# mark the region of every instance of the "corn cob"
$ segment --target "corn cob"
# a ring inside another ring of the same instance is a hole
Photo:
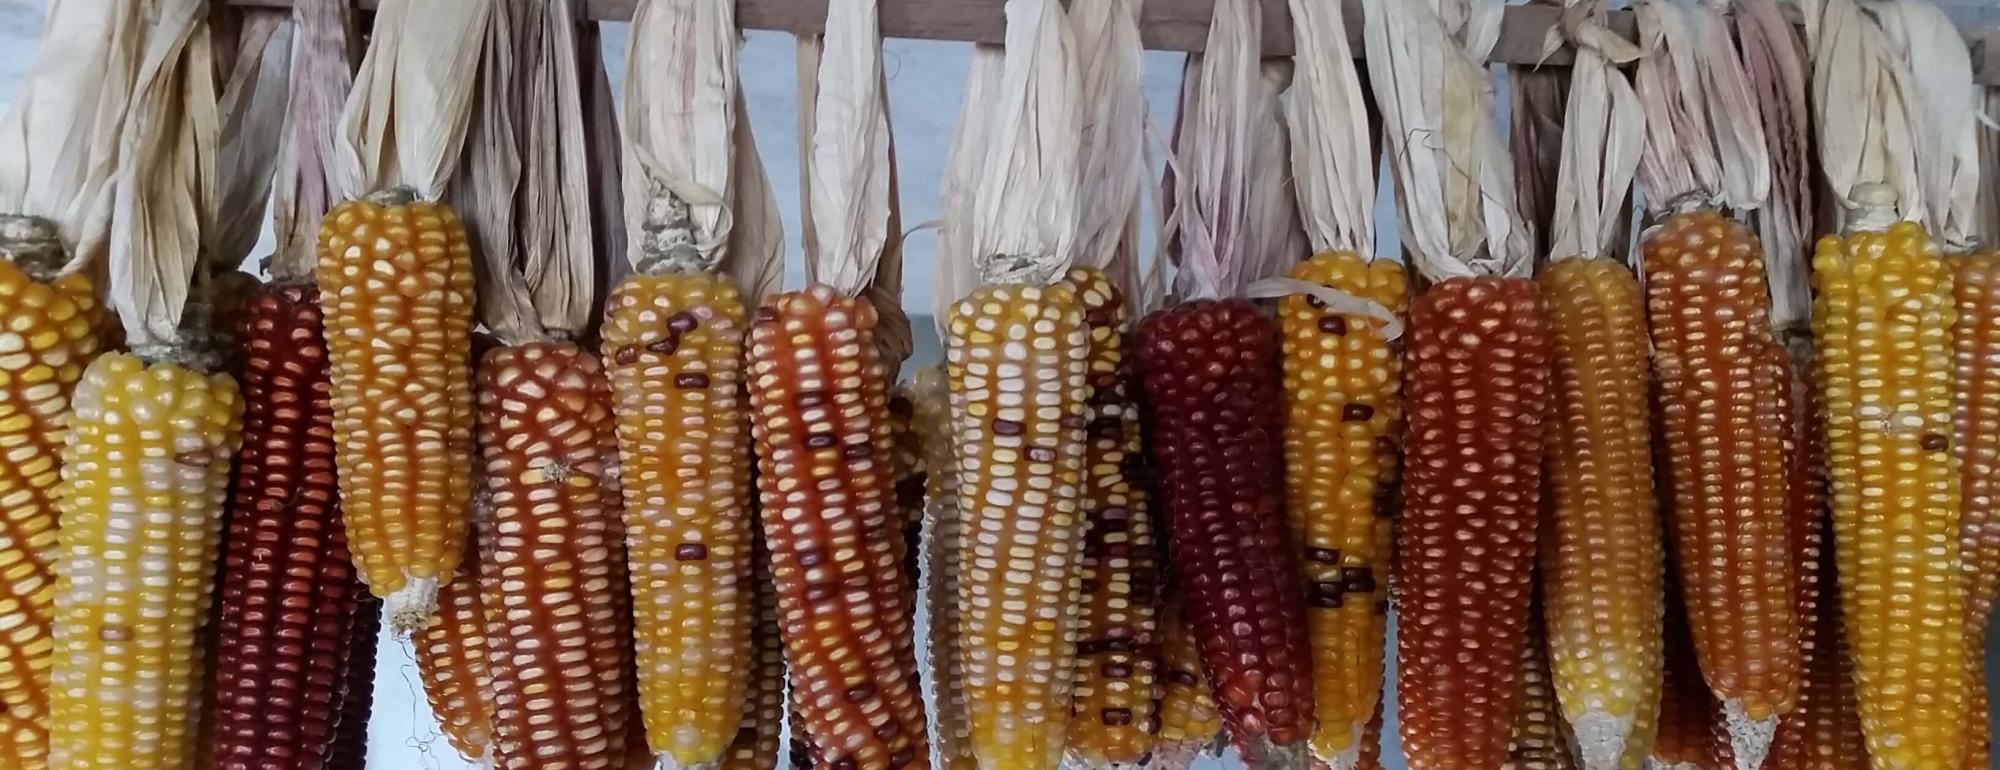
[[[1669,580],[1663,618],[1663,684],[1659,706],[1656,738],[1650,755],[1653,762],[1664,770],[1717,770],[1715,744],[1712,734],[1718,711],[1715,697],[1702,678],[1685,609],[1682,605],[1677,581]],[[1676,577],[1677,570],[1669,569],[1668,577]]]
[[[1553,681],[1547,636],[1538,612],[1529,619],[1529,639],[1523,647],[1517,699],[1511,719],[1506,761],[1500,765],[1501,770],[1574,770],[1578,766],[1569,749],[1571,744]]]
[[[958,651],[962,608],[957,599],[960,590],[962,523],[958,497],[960,486],[946,377],[941,365],[922,370],[915,379],[915,423],[924,442],[926,473],[926,531],[923,574],[929,621],[926,635],[935,701],[932,737],[937,749],[940,770],[977,770],[978,762],[971,750],[971,730],[965,697],[963,662]]]
[[[813,770],[819,766],[810,736],[805,727],[804,721],[796,701],[792,700],[788,691],[787,700],[787,718],[790,728],[790,735],[787,750],[788,761],[794,770]]]
[[[346,682],[333,741],[326,755],[325,770],[365,770],[368,745],[368,728],[373,709],[374,682],[382,611],[380,600],[367,593],[366,587],[357,580],[355,584],[358,602],[350,640],[344,676]]]
[[[1273,763],[1303,766],[1304,744],[1313,728],[1313,692],[1301,576],[1284,515],[1279,345],[1276,325],[1244,300],[1189,302],[1149,316],[1138,329],[1137,355],[1152,422],[1147,426],[1156,458],[1177,578],[1187,600],[1187,612],[1221,713],[1236,746],[1254,766]],[[1376,575],[1357,571],[1337,584],[1313,586],[1315,597],[1335,591],[1375,591]]]
[[[1674,539],[1691,629],[1704,678],[1725,706],[1750,768],[1758,765],[1778,716],[1790,710],[1798,690],[1798,634],[1791,590],[1785,519],[1786,484],[1777,383],[1763,356],[1777,344],[1771,333],[1760,246],[1749,228],[1709,209],[1673,215],[1643,240],[1646,287],[1666,444],[1664,461],[1672,476]]]
[[[925,464],[923,441],[915,426],[915,410],[913,397],[908,386],[897,386],[888,403],[892,438],[892,463],[900,525],[902,530],[904,575],[915,587],[921,573],[922,549],[922,528],[926,495],[927,470]]]
[[[1967,712],[1975,727],[1988,711],[1984,646],[1996,596],[2000,589],[2000,365],[2000,266],[2000,251],[1952,258],[1954,299],[1957,313],[1953,336],[1957,396],[1955,422],[1961,468],[1963,502],[1960,539],[1966,609],[1969,708]],[[1964,766],[1969,770],[1988,766],[1991,736],[1988,730],[1971,729]]]
[[[887,388],[873,335],[876,319],[873,307],[822,286],[779,295],[758,310],[752,325],[749,380],[764,535],[770,547],[794,702],[825,765],[862,770],[895,770],[929,758],[920,696],[910,685],[916,674],[911,637],[912,611],[904,597],[888,448]]]
[[[479,368],[480,444],[492,509],[483,531],[494,535],[481,543],[487,572],[481,579],[492,656],[494,765],[507,770],[603,770],[620,766],[624,752],[626,649],[620,636],[626,612],[615,565],[619,490],[613,473],[616,447],[609,383],[596,357],[569,343],[537,342],[500,348],[485,355]]]
[[[1085,390],[1088,341],[1081,302],[1068,284],[1045,287],[986,286],[957,302],[950,312],[946,362],[951,394],[953,439],[957,443],[964,533],[960,557],[961,647],[973,749],[983,767],[1004,770],[1048,770],[1060,764],[1068,731],[1075,660],[1078,653],[1130,652],[1143,642],[1138,627],[1105,628],[1106,636],[1078,639],[1082,520],[1080,509],[1086,428]],[[1138,722],[1137,715],[1129,711],[1080,715],[1115,727]]]
[[[720,765],[719,770],[773,770],[777,766],[780,735],[788,712],[785,697],[785,669],[782,643],[779,638],[776,594],[768,576],[769,557],[759,538],[751,538],[753,571],[751,588],[755,599],[755,622],[751,629],[752,662],[748,693],[744,700],[741,724]]]
[[[6,511],[0,518],[0,766],[25,770],[40,770],[47,765],[51,629],[56,583],[53,566],[57,551],[57,502],[55,496],[72,392],[102,343],[97,330],[103,317],[89,278],[80,274],[49,278],[38,262],[60,262],[63,258],[51,226],[41,220],[0,218],[0,227],[9,230],[8,259],[0,259],[0,316],[8,327],[0,345],[0,415],[0,504]]]
[[[1873,765],[1878,768],[1947,768],[1961,765],[1966,746],[1967,660],[1964,599],[1959,572],[1959,512],[1961,481],[1953,444],[1951,276],[1938,246],[1917,224],[1904,222],[1884,232],[1860,232],[1821,240],[1814,261],[1814,332],[1820,347],[1836,548],[1848,642],[1855,662],[1858,700]]]
[[[1212,744],[1222,729],[1222,722],[1204,672],[1193,630],[1185,616],[1182,600],[1169,590],[1161,608],[1160,621],[1162,640],[1160,656],[1161,678],[1160,726],[1154,758],[1156,765],[1164,770],[1185,770],[1197,755]]]
[[[476,540],[469,540],[459,573],[438,592],[439,610],[428,625],[413,639],[415,656],[426,698],[448,743],[464,757],[475,762],[491,758],[494,710],[490,643],[487,636],[487,620],[480,590],[480,571],[485,569],[478,554]],[[478,503],[483,517],[487,503]]]
[[[1553,684],[1587,765],[1595,768],[1616,765],[1644,697],[1660,670],[1661,535],[1652,477],[1648,344],[1642,293],[1635,276],[1621,264],[1605,259],[1570,259],[1551,263],[1538,279],[1549,308],[1554,354],[1554,408],[1547,429],[1547,468],[1552,515],[1544,533],[1546,605]]]
[[[603,335],[617,409],[626,503],[625,517],[636,614],[647,621],[639,626],[639,679],[649,744],[684,767],[718,762],[739,729],[750,672],[750,554],[751,526],[748,425],[742,396],[744,308],[738,290],[726,276],[697,274],[635,276],[624,280],[611,298]]]
[[[209,609],[232,453],[239,447],[243,405],[234,382],[222,375],[203,375],[170,363],[147,364],[127,354],[109,354],[91,363],[75,393],[61,490],[60,572],[55,609],[50,766],[67,770],[93,768],[176,767],[193,761],[195,714],[200,712],[201,627]]]
[[[339,515],[327,362],[317,290],[292,284],[262,290],[245,305],[242,321],[241,377],[246,405],[243,448],[238,455],[220,583],[213,756],[217,768],[315,768],[333,740],[346,680],[345,668],[357,604],[357,579]]]
[[[1318,299],[1297,293],[1283,299],[1280,311],[1284,353],[1284,392],[1286,400],[1286,496],[1292,532],[1304,555],[1300,565],[1313,589],[1307,604],[1318,724],[1312,743],[1314,753],[1323,758],[1359,756],[1363,729],[1382,696],[1385,623],[1373,610],[1378,598],[1386,596],[1387,580],[1373,581],[1356,596],[1349,596],[1350,576],[1386,574],[1393,544],[1393,521],[1377,500],[1399,454],[1401,360],[1374,318],[1328,311]],[[1407,285],[1401,266],[1390,261],[1368,262],[1351,253],[1322,253],[1293,268],[1292,278],[1327,286],[1377,303],[1399,316],[1407,310]]]
[[[406,189],[367,200],[345,202],[329,213],[321,230],[316,274],[325,313],[326,338],[331,357],[332,395],[342,505],[352,547],[372,592],[386,599],[390,625],[401,635],[412,634],[431,619],[437,587],[450,580],[461,555],[469,520],[473,419],[469,353],[474,274],[465,230],[448,206],[412,201]]]
[[[1405,386],[1409,425],[1399,552],[1403,616],[1399,639],[1399,691],[1405,748],[1413,763],[1434,768],[1481,768],[1498,766],[1506,754],[1508,723],[1518,697],[1521,646],[1526,643],[1541,479],[1542,420],[1548,399],[1550,349],[1539,291],[1527,280],[1483,277],[1445,280],[1429,289],[1412,306]]]

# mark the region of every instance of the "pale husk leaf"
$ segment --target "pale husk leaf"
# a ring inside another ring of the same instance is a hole
[[[1315,251],[1349,251],[1373,258],[1377,154],[1371,140],[1366,99],[1349,42],[1343,3],[1317,0],[1290,0],[1296,47],[1292,104],[1289,113],[1295,186],[1305,230]]]
[[[460,161],[471,116],[483,43],[487,36],[493,0],[381,0],[371,39],[341,119],[338,172],[342,197],[353,199],[387,187],[408,186],[424,200],[440,200]]]
[[[1249,260],[1247,229],[1252,226],[1247,204],[1251,196],[1250,176],[1258,126],[1254,113],[1263,90],[1260,56],[1261,11],[1255,0],[1221,0],[1217,5],[1203,56],[1190,58],[1184,88],[1181,123],[1177,128],[1171,188],[1173,202],[1168,227],[1178,257],[1173,292],[1182,301],[1237,296],[1245,286],[1238,282]]]
[[[799,176],[800,245],[804,256],[804,272],[809,283],[820,283],[818,272],[820,244],[813,218],[813,169],[811,161],[816,134],[816,115],[819,87],[818,81],[822,56],[825,47],[823,37],[815,35],[803,35],[796,38],[795,59],[795,82],[798,95],[797,104]]]
[[[978,286],[980,277],[976,265],[977,256],[972,241],[974,206],[973,194],[977,187],[981,162],[993,128],[993,109],[999,92],[1005,54],[999,45],[977,45],[973,52],[956,130],[947,156],[942,184],[943,212],[940,230],[934,292],[934,319],[940,339],[946,334],[950,307]]]
[[[527,282],[519,271],[516,199],[523,179],[523,162],[516,118],[518,111],[514,97],[520,75],[515,47],[528,0],[498,0],[485,19],[488,37],[483,47],[477,83],[477,100],[468,127],[463,169],[451,185],[454,204],[474,244],[479,318],[503,344],[514,345],[543,339],[547,333],[536,314]]]
[[[876,341],[892,382],[899,374],[900,366],[914,351],[914,337],[910,319],[902,304],[903,282],[903,239],[895,140],[892,129],[889,133],[889,181],[888,200],[890,205],[885,246],[873,277],[861,294],[877,312]],[[883,85],[886,94],[886,78]]]
[[[1805,4],[1808,29],[1814,29],[1814,111],[1821,166],[1832,195],[1842,210],[1842,228],[1881,229],[1900,219],[1922,221],[1927,207],[1916,154],[1918,107],[1911,78],[1877,20],[1854,0],[1808,0]]]
[[[872,280],[888,242],[890,182],[889,136],[876,0],[830,0],[818,76],[810,152],[805,158],[811,169],[807,186],[815,249],[808,252],[809,272],[817,281],[849,296],[858,296]]]
[[[587,127],[582,94],[585,88],[577,20],[570,1],[531,2],[523,18],[517,55],[521,68],[515,103],[520,122],[523,171],[516,203],[520,266],[541,325],[549,331],[574,338],[587,328],[592,316],[594,242]],[[601,52],[592,50],[592,60],[601,59]]]
[[[783,274],[784,235],[778,202],[756,144],[743,94],[739,90],[734,97],[737,119],[734,130],[735,225],[730,234],[732,243],[722,268],[733,278],[747,306],[757,306],[781,289]]]
[[[1500,13],[1497,0],[1445,3],[1448,12],[1442,17],[1427,4],[1387,0],[1364,0],[1367,67],[1382,113],[1391,164],[1397,182],[1406,249],[1419,273],[1432,280],[1481,274],[1524,276],[1533,268],[1532,240],[1517,208],[1512,166],[1493,117],[1493,85],[1484,67],[1499,22],[1467,23],[1458,19],[1482,19]],[[1453,38],[1452,29],[1463,30],[1463,37]]]
[[[1919,110],[1916,116],[1918,172],[1927,204],[1925,224],[1946,248],[1958,252],[1971,251],[1977,240],[1977,201],[1980,184],[1978,146],[1981,92],[1974,79],[1970,52],[1960,31],[1938,6],[1927,2],[1906,2],[1881,5],[1881,22],[1912,79],[1913,99]]]
[[[1226,282],[1230,286],[1245,287],[1263,278],[1287,275],[1292,265],[1308,256],[1311,246],[1301,221],[1291,166],[1291,137],[1284,117],[1283,92],[1291,85],[1294,67],[1288,60],[1265,61],[1250,109],[1251,129],[1248,164],[1245,176],[1247,191],[1242,261],[1231,267]]]
[[[1079,229],[1079,166],[1083,121],[1081,82],[1074,39],[1067,16],[1058,0],[1007,0],[1008,23],[1004,62],[992,135],[985,147],[973,194],[972,244],[984,283],[1044,285],[1063,276],[1074,258]]]
[[[203,222],[202,238],[206,262],[213,271],[237,270],[255,247],[265,223],[286,116],[292,58],[292,38],[285,14],[270,10],[246,10],[236,52],[223,81],[218,108],[220,138],[216,165],[218,192],[209,202]]]
[[[1511,124],[1507,136],[1514,172],[1517,206],[1529,231],[1531,249],[1539,260],[1547,256],[1563,149],[1565,113],[1571,79],[1568,68],[1515,66],[1509,68],[1507,90],[1510,103]]]
[[[0,127],[0,212],[37,216],[53,222],[70,256],[64,272],[105,265],[121,138],[140,63],[145,25],[139,4],[128,0],[49,0],[40,44],[33,62]]]
[[[1772,168],[1771,198],[1756,218],[1765,254],[1766,276],[1772,298],[1772,323],[1778,331],[1805,334],[1810,320],[1810,261],[1817,180],[1811,156],[1811,120],[1803,39],[1783,14],[1776,0],[1736,0],[1736,29],[1748,74],[1759,99]]]
[[[1551,259],[1615,256],[1624,227],[1623,204],[1634,180],[1645,135],[1645,116],[1634,89],[1618,66],[1637,58],[1639,52],[1603,27],[1601,0],[1571,0],[1565,7],[1565,28],[1593,31],[1589,34],[1571,34],[1576,56],[1572,68],[1550,238]]]
[[[1083,85],[1084,112],[1079,203],[1082,218],[1075,263],[1104,269],[1127,298],[1137,291],[1137,233],[1142,189],[1148,175],[1146,152],[1146,106],[1142,83],[1144,53],[1138,26],[1142,0],[1075,0],[1069,7]]]
[[[333,171],[337,121],[353,84],[354,46],[353,11],[346,0],[301,0],[293,9],[294,49],[285,133],[278,157],[274,202],[277,248],[269,267],[274,280],[301,281],[311,280],[318,233],[325,215],[340,200]]]
[[[1647,138],[1638,173],[1645,188],[1648,208],[1655,215],[1665,213],[1685,198],[1737,210],[1757,209],[1769,195],[1770,170],[1759,107],[1721,9],[1708,4],[1688,4],[1678,0],[1649,0],[1638,7],[1641,46],[1647,54],[1640,59],[1636,75],[1637,91],[1646,109]]]
[[[2000,184],[1992,183],[2000,180],[2000,131],[1989,127],[1979,132],[1980,160],[1983,178],[1988,183],[1980,185],[1979,202],[1982,241],[1990,245],[2000,243]],[[1983,88],[1984,113],[1989,116],[2000,115],[2000,88]]]
[[[624,195],[628,232],[637,235],[630,244],[632,265],[643,270],[712,270],[725,258],[730,242],[735,110],[737,39],[733,3],[726,0],[644,0],[635,13],[626,76]]]
[[[586,123],[594,250],[593,261],[597,282],[597,291],[591,307],[603,307],[617,283],[629,274],[631,266],[626,256],[627,235],[623,210],[620,118],[609,77],[609,64],[605,59],[600,22],[583,27],[580,44],[585,54],[583,105]],[[602,316],[593,314],[591,325],[601,324]]]

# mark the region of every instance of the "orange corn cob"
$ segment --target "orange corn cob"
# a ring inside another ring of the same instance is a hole
[[[194,763],[203,674],[203,627],[209,616],[232,455],[239,448],[243,405],[234,381],[225,375],[204,375],[171,363],[148,364],[126,354],[106,354],[88,366],[74,394],[60,495],[59,579],[56,591],[51,678],[49,767],[65,770],[124,770],[141,767],[179,768]]]
[[[86,366],[100,349],[101,310],[89,279],[82,274],[54,277],[44,264],[64,261],[51,223],[31,219],[3,219],[0,226],[24,229],[30,243],[14,243],[0,263],[0,316],[7,328],[0,342],[0,426],[0,504],[6,511],[0,518],[0,767],[41,770],[47,766],[49,677],[52,649],[51,628],[56,582],[53,566],[57,551],[57,503],[55,497],[72,394]]]
[[[1393,544],[1393,513],[1378,504],[1398,459],[1401,423],[1401,362],[1399,353],[1381,334],[1382,321],[1364,315],[1333,313],[1311,295],[1295,294],[1282,300],[1280,314],[1284,351],[1284,390],[1288,415],[1286,426],[1286,503],[1309,590],[1308,611],[1318,725],[1311,745],[1316,756],[1355,758],[1365,749],[1363,730],[1382,697],[1385,620],[1374,607],[1387,593],[1387,575]],[[1369,262],[1351,253],[1324,253],[1294,267],[1290,276],[1375,302],[1401,317],[1407,310],[1407,283],[1402,266],[1392,261]]]
[[[748,694],[744,700],[741,724],[718,770],[774,770],[777,766],[780,735],[786,720],[784,649],[779,637],[776,593],[769,576],[769,558],[760,538],[751,538],[753,573],[751,578],[756,610],[755,621],[751,629],[752,655]]]
[[[1511,721],[1506,761],[1500,765],[1501,770],[1574,770],[1579,765],[1569,751],[1570,741],[1552,677],[1548,640],[1538,611],[1529,621],[1529,640],[1523,647],[1519,693]]]
[[[448,743],[467,760],[477,762],[490,758],[493,738],[493,684],[490,666],[491,648],[487,635],[487,621],[481,595],[479,572],[485,569],[478,553],[476,540],[469,540],[460,571],[439,593],[439,609],[429,624],[413,638],[414,653],[426,698]],[[477,506],[482,518],[487,515],[484,491]]]
[[[1939,246],[1915,223],[1901,222],[1884,231],[1821,239],[1814,261],[1815,301],[1813,319],[1825,403],[1834,531],[1847,638],[1855,663],[1857,694],[1873,766],[1884,770],[1960,767],[1965,754],[1967,725],[1965,604],[1959,564],[1960,469],[1953,447],[1952,328],[1954,321],[1950,273]]]
[[[1127,319],[1124,302],[1111,278],[1102,269],[1074,267],[1065,278],[1082,302],[1089,338],[1087,369],[1087,446],[1085,451],[1083,510],[1086,528],[1081,563],[1082,612],[1079,638],[1091,641],[1079,646],[1075,664],[1075,688],[1067,753],[1070,763],[1080,769],[1138,765],[1152,752],[1158,725],[1156,686],[1158,550],[1144,488],[1133,472],[1142,460],[1138,411],[1129,391],[1130,370],[1125,354],[1123,337]],[[1130,649],[1103,640],[1132,639]]]
[[[1547,467],[1551,512],[1543,538],[1545,589],[1552,684],[1587,767],[1616,766],[1647,694],[1656,692],[1660,673],[1661,533],[1653,486],[1649,349],[1642,292],[1634,275],[1620,263],[1603,259],[1568,259],[1549,264],[1538,279],[1549,308],[1554,354],[1554,409],[1547,427]]]
[[[469,353],[473,300],[471,254],[464,227],[448,207],[392,194],[376,199],[343,203],[327,215],[320,233],[317,278],[326,318],[341,499],[352,548],[373,594],[386,598],[389,621],[398,634],[408,635],[430,621],[437,588],[452,579],[469,525],[473,424]]]
[[[716,763],[738,733],[751,671],[750,464],[747,409],[742,396],[745,311],[736,286],[726,275],[636,275],[623,281],[610,299],[602,336],[617,408],[635,613],[646,621],[637,626],[639,683],[649,745],[681,766]]]
[[[368,745],[368,727],[373,712],[374,682],[378,658],[377,651],[381,629],[382,609],[380,600],[367,593],[366,587],[357,580],[354,585],[359,599],[349,643],[345,674],[346,683],[340,706],[334,739],[326,754],[324,770],[365,770]]]
[[[1222,729],[1221,718],[1204,673],[1193,630],[1183,613],[1183,605],[1178,595],[1169,589],[1159,615],[1162,640],[1160,656],[1161,680],[1160,727],[1154,757],[1155,765],[1163,770],[1185,770],[1199,754],[1213,744]]]
[[[888,445],[887,387],[874,334],[877,318],[872,306],[821,286],[777,296],[757,311],[752,327],[749,378],[763,528],[769,546],[793,695],[818,754],[828,765],[859,770],[887,770],[928,763],[926,728],[916,681],[911,608],[906,605]]]
[[[915,380],[915,423],[924,440],[927,491],[923,574],[929,618],[927,637],[936,708],[932,740],[936,743],[940,770],[979,770],[970,743],[971,730],[965,697],[963,662],[958,650],[962,608],[958,598],[960,589],[963,523],[958,496],[960,487],[947,384],[942,366],[923,369]]]
[[[608,379],[595,356],[570,343],[540,342],[500,348],[485,354],[479,369],[479,431],[484,478],[491,497],[491,519],[484,523],[482,591],[492,652],[494,766],[508,770],[609,770],[622,764],[627,716],[624,712],[629,638],[624,636],[627,609],[617,569],[620,497],[615,475],[616,443]]]
[[[1955,422],[1962,477],[1961,559],[1965,595],[1969,699],[1968,717],[1972,722],[1964,767],[1969,770],[1988,767],[1991,737],[1989,730],[1975,729],[1989,711],[1984,646],[1996,596],[2000,591],[2000,252],[1991,251],[1952,259],[1954,296],[1957,314],[1953,334],[1956,394]]]
[[[1416,766],[1443,769],[1496,767],[1505,759],[1508,724],[1518,697],[1521,648],[1527,641],[1540,500],[1543,428],[1550,378],[1550,344],[1538,288],[1528,280],[1483,277],[1449,279],[1430,288],[1412,306],[1405,381],[1408,434],[1398,567],[1400,620],[1398,643],[1400,717],[1406,752]]]
[[[1751,229],[1712,210],[1674,214],[1643,240],[1646,283],[1666,445],[1663,460],[1672,477],[1674,540],[1690,624],[1703,676],[1727,710],[1743,747],[1762,755],[1778,716],[1792,709],[1798,690],[1799,651],[1785,519],[1786,463],[1781,442],[1780,387],[1764,355],[1774,348],[1760,246]]]

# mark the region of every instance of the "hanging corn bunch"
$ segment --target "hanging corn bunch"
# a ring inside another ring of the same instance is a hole
[[[1481,65],[1492,39],[1470,32],[1462,43],[1427,6],[1367,1],[1367,60],[1383,116],[1415,266],[1433,285],[1411,305],[1404,388],[1408,423],[1399,552],[1398,684],[1403,745],[1413,764],[1430,768],[1492,768],[1503,762],[1518,694],[1523,645],[1527,643],[1541,481],[1543,415],[1550,395],[1550,333],[1538,287],[1525,277],[1532,261],[1526,231],[1515,209],[1511,170],[1490,124],[1491,97]],[[1436,177],[1446,166],[1476,170]]]
[[[889,235],[889,159],[876,8],[867,0],[840,0],[830,5],[824,74],[817,99],[810,181],[812,235],[808,263],[815,285],[768,299],[752,317],[748,375],[763,532],[770,549],[792,695],[819,759],[828,766],[883,770],[928,764],[927,732],[915,672],[912,607],[905,593],[890,462],[887,371],[874,335],[878,316],[871,304],[855,298],[873,277]]]
[[[1261,176],[1256,167],[1259,149],[1283,141],[1282,124],[1272,112],[1258,63],[1259,10],[1255,3],[1233,0],[1218,5],[1205,56],[1188,66],[1176,150],[1180,170],[1170,189],[1179,229],[1172,234],[1181,304],[1148,315],[1137,328],[1134,354],[1143,382],[1150,450],[1157,469],[1174,571],[1211,691],[1230,736],[1252,768],[1304,768],[1313,721],[1312,659],[1307,639],[1303,582],[1284,511],[1280,353],[1277,325],[1240,295],[1271,263],[1290,264],[1306,248],[1281,238],[1298,228],[1288,189],[1258,186],[1284,177],[1281,151]]]
[[[1299,204],[1315,255],[1290,269],[1291,293],[1282,299],[1279,314],[1284,356],[1286,504],[1307,587],[1317,725],[1312,742],[1313,754],[1339,768],[1350,768],[1375,747],[1366,739],[1366,726],[1382,702],[1387,602],[1396,512],[1385,507],[1399,461],[1402,423],[1400,333],[1409,295],[1402,266],[1374,256],[1375,153],[1362,84],[1347,41],[1347,21],[1340,6],[1299,0],[1291,3],[1299,54],[1292,123]]]
[[[1813,264],[1813,325],[1820,356],[1819,377],[1825,405],[1834,537],[1848,648],[1853,653],[1858,702],[1872,767],[1884,770],[1961,766],[1966,747],[1967,642],[1959,559],[1960,469],[1954,452],[1951,271],[1938,241],[1924,231],[1925,221],[1956,246],[1968,231],[1961,207],[1973,198],[1972,151],[1970,61],[1955,35],[1922,26],[1923,16],[1836,0],[1825,6],[1819,25],[1815,84],[1822,166],[1845,216],[1845,234],[1821,239]],[[1957,125],[1933,101],[1959,99]],[[1963,81],[1957,94],[1941,93],[1944,80]],[[1922,46],[1923,52],[1899,52],[1898,45]]]

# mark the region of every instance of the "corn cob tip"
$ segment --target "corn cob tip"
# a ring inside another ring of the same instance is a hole
[[[1748,717],[1740,699],[1730,699],[1724,703],[1724,715],[1725,725],[1736,770],[1760,770],[1771,747],[1779,719],[1774,715],[1761,720],[1753,720]]]
[[[1307,742],[1301,741],[1288,745],[1275,744],[1267,734],[1254,737],[1249,743],[1243,757],[1245,766],[1252,770],[1312,770],[1312,764]]]
[[[421,631],[436,613],[439,584],[436,577],[409,577],[405,586],[384,599],[385,613],[396,637],[406,639]]]
[[[1585,770],[1618,770],[1625,752],[1627,741],[1635,723],[1632,716],[1621,718],[1604,711],[1591,710],[1572,720],[1571,725],[1579,757]]]

